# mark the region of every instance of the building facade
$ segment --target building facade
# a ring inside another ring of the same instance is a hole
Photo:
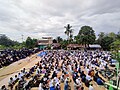
[[[42,37],[42,39],[39,39],[38,42],[38,48],[41,49],[45,49],[47,46],[52,45],[53,41],[53,38],[51,37]]]

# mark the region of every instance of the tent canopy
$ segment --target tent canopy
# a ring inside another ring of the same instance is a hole
[[[47,55],[47,52],[43,51],[39,53],[38,56],[43,57],[41,56]]]

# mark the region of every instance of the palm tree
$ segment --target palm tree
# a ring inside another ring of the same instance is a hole
[[[67,37],[68,41],[71,40],[72,40],[73,34],[72,36],[73,32],[73,29],[70,29],[73,27],[69,25],[71,24],[66,24],[68,25],[63,27],[66,28],[65,34],[66,34],[68,38]]]

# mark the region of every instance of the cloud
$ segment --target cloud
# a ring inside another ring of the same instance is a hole
[[[64,38],[66,38],[66,36],[64,33],[65,29],[64,28],[65,25],[69,23],[73,26],[74,31],[74,35],[76,35],[79,31],[81,26],[86,25],[90,25],[95,30],[96,34],[97,34],[102,31],[107,32],[118,32],[120,28],[120,5],[119,7],[120,0],[112,1],[114,0],[99,0],[101,1],[95,0],[0,0],[0,33],[3,33],[7,35],[14,40],[22,41],[21,37],[22,33],[24,36],[24,40],[29,36],[31,36],[33,38],[40,38],[43,36],[53,36],[54,38],[58,36],[60,36]]]

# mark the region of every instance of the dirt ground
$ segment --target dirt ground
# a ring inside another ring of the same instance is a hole
[[[21,71],[19,70],[22,70],[24,68],[28,69],[35,65],[40,59],[40,57],[37,57],[36,59],[36,55],[37,54],[33,55],[30,57],[30,61],[29,62],[28,58],[23,59],[16,62],[8,66],[1,69],[0,70],[0,87],[5,84],[6,85],[8,85],[8,82],[10,77],[14,77],[14,75],[19,74],[17,73]]]

